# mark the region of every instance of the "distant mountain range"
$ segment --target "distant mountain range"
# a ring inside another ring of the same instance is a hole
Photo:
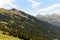
[[[47,22],[41,21],[43,20],[38,20],[37,18],[26,13],[20,10],[14,9],[15,8],[11,9],[6,9],[0,8],[0,30],[3,31],[3,34],[10,35],[15,37],[19,37],[20,39],[29,40],[47,40],[60,39],[60,27],[55,26],[50,24]],[[51,17],[52,17],[52,16],[51,15]],[[43,18],[44,18],[44,17],[43,16]]]
[[[60,27],[60,14],[54,14],[48,15],[50,14],[46,15],[37,15],[36,17],[40,20],[47,22],[53,25],[58,26]]]

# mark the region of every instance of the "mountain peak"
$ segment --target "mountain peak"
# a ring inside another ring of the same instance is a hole
[[[21,11],[15,8],[10,9],[13,11]]]

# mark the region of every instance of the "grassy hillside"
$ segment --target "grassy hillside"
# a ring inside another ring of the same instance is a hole
[[[21,40],[19,38],[8,35],[3,34],[2,35],[3,31],[0,31],[0,40]]]
[[[0,30],[3,31],[3,34],[10,35],[10,36],[19,37],[21,39],[28,40],[32,39],[30,40],[53,40],[51,39],[58,38],[59,40],[60,36],[60,30],[59,32],[60,28],[52,25],[46,22],[41,21],[34,17],[26,13],[16,9],[7,10],[7,9],[0,8]]]

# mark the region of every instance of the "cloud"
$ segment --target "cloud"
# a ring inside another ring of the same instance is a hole
[[[43,3],[41,2],[37,2],[34,0],[28,0],[31,4],[32,2],[32,8],[36,8]]]
[[[45,10],[45,12],[48,11],[55,9],[59,7],[60,7],[60,3],[55,3],[57,4],[54,4],[45,8],[37,10],[40,11],[44,12]]]
[[[31,12],[33,15],[33,12],[35,17],[37,14],[47,15],[45,14],[51,14],[55,13],[60,14],[60,3],[55,3],[57,4],[53,4],[44,8],[39,9],[41,8],[36,8],[35,11]]]
[[[14,0],[0,0],[0,8],[8,8],[6,9],[13,8],[17,8],[18,7],[15,3],[14,5]]]

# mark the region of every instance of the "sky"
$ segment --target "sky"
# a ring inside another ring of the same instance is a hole
[[[0,0],[0,8],[11,9],[11,8],[15,8],[19,10],[21,10],[31,15],[36,16],[38,14],[46,15],[47,14],[52,14],[57,13],[55,14],[60,14],[60,0]]]

